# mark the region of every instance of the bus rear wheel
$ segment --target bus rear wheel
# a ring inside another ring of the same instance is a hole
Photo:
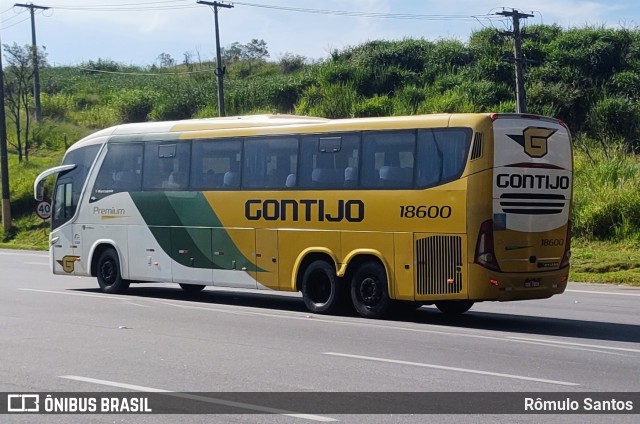
[[[340,312],[344,307],[346,295],[343,284],[341,284],[332,265],[323,260],[316,260],[310,264],[305,270],[302,279],[301,289],[305,305],[311,312],[321,314],[335,314]]]
[[[180,286],[186,293],[193,294],[197,293],[203,290],[206,286],[204,285],[187,284],[179,283]]]
[[[382,264],[376,261],[367,261],[358,267],[352,278],[351,285],[351,299],[356,310],[362,317],[379,319],[387,316],[391,312],[392,306],[392,302],[388,295],[388,283],[385,269]]]
[[[435,302],[435,306],[443,313],[447,315],[459,315],[464,313],[468,311],[472,306],[475,302],[468,300],[454,300],[450,301],[443,301]]]
[[[112,248],[108,248],[102,252],[98,260],[96,271],[97,280],[101,291],[105,293],[116,294],[123,293],[128,289],[130,282],[122,278],[120,271],[120,264],[117,252]]]

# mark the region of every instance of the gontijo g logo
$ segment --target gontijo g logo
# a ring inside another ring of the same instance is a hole
[[[508,137],[512,139],[522,146],[526,154],[533,158],[540,158],[544,156],[548,153],[548,139],[558,130],[538,127],[528,127],[523,131],[522,135],[508,135]]]

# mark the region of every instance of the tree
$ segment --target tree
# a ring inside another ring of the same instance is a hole
[[[163,68],[167,68],[172,67],[176,65],[176,61],[175,60],[170,54],[166,53],[162,53],[158,55],[157,60],[159,64],[159,67]]]
[[[20,46],[15,42],[11,45],[3,45],[4,50],[7,58],[7,65],[5,71],[5,97],[9,107],[9,112],[14,122],[16,133],[16,143],[12,145],[17,149],[19,161],[22,161],[23,157],[28,161],[29,157],[29,136],[31,120],[31,95],[32,79],[34,74],[33,59],[30,45]],[[46,66],[46,59],[44,54],[39,50],[37,53],[39,62],[41,66]],[[23,126],[23,117],[24,119],[24,129]]]
[[[242,59],[243,51],[243,46],[238,42],[234,42],[228,47],[222,49],[222,59],[224,63],[234,63]]]
[[[285,53],[280,60],[279,64],[283,73],[288,74],[296,72],[302,69],[305,65],[307,61],[306,57],[299,55],[291,53]]]
[[[242,44],[238,42],[234,42],[228,47],[223,49],[223,61],[227,63],[234,63],[241,60],[258,61],[263,61],[270,56],[268,51],[266,42],[262,39],[252,39],[248,44]]]
[[[263,60],[271,55],[268,51],[266,42],[262,39],[252,39],[249,43],[244,46],[245,53],[244,54],[247,59],[252,60]]]
[[[189,72],[192,72],[194,68],[193,57],[193,53],[189,51],[186,51],[183,53],[184,57],[183,64],[184,64]]]

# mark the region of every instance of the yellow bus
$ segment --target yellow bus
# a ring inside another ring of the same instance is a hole
[[[572,153],[569,131],[561,121],[534,115],[506,114],[439,114],[431,115],[334,120],[304,116],[263,115],[119,125],[88,136],[68,148],[61,165],[40,173],[34,184],[35,198],[42,199],[44,178],[57,174],[52,195],[50,263],[53,274],[96,277],[102,292],[121,293],[132,283],[151,282],[177,283],[189,293],[211,286],[300,292],[309,311],[330,314],[352,307],[363,317],[382,318],[404,303],[413,306],[433,304],[446,314],[464,313],[476,302],[548,298],[565,290],[569,272],[572,183]]]

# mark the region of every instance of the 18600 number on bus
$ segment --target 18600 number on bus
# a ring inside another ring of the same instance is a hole
[[[403,218],[434,219],[439,218],[445,219],[450,218],[452,211],[451,207],[447,206],[407,205],[400,205],[400,217]]]

